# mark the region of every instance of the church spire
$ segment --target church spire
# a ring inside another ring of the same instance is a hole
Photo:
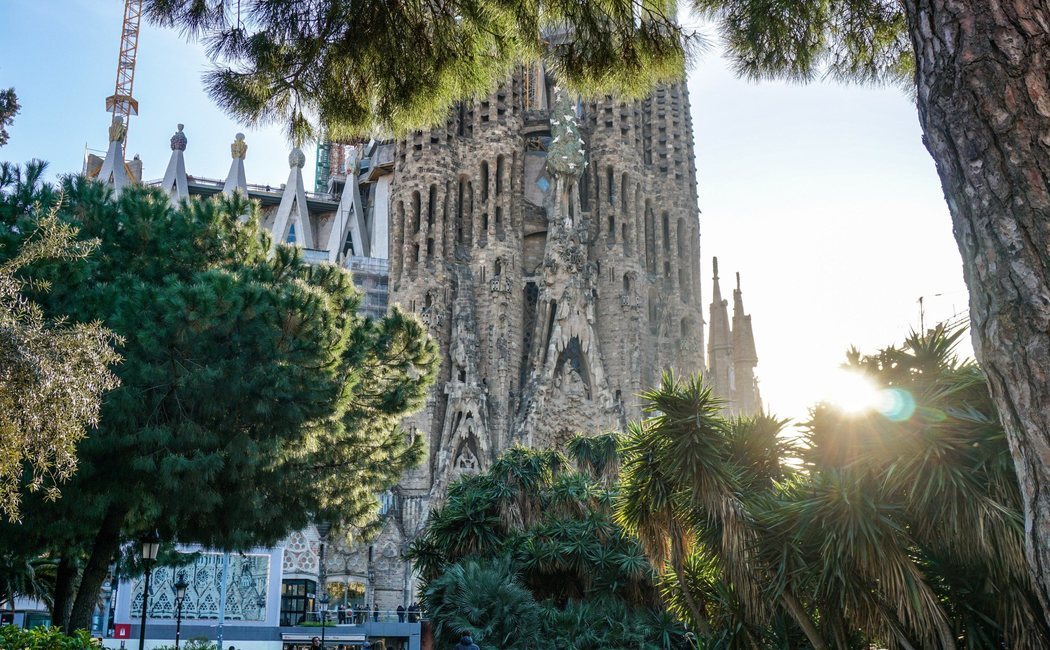
[[[108,131],[109,139],[109,145],[107,153],[98,176],[98,180],[112,185],[117,195],[130,183],[129,177],[125,168],[123,140],[126,133],[126,127],[121,116],[114,116]]]
[[[187,138],[183,131],[184,125],[178,123],[176,133],[171,137],[170,142],[172,153],[162,183],[162,188],[169,193],[173,205],[177,205],[182,200],[189,197],[187,176],[184,158],[184,154],[187,144]]]
[[[713,260],[713,278],[712,301],[710,305],[708,352],[708,379],[716,395],[728,402],[732,401],[734,389],[733,343],[728,314],[728,302],[722,298],[719,281],[717,256]]]
[[[743,414],[753,414],[761,411],[761,400],[755,375],[755,368],[758,362],[750,315],[745,315],[740,284],[740,274],[737,273],[734,294],[733,329],[732,333],[733,343],[733,356],[735,383],[735,404],[737,412]]]
[[[314,248],[313,236],[302,173],[306,158],[300,147],[295,147],[289,155],[290,173],[279,205],[276,214],[272,231],[274,239],[274,246],[286,242],[290,229],[294,224],[295,230],[295,244],[305,248]]]
[[[231,165],[222,191],[224,194],[231,195],[239,188],[247,197],[247,188],[244,161],[247,150],[247,145],[245,142],[245,137],[243,133],[236,133],[235,140],[231,145]]]

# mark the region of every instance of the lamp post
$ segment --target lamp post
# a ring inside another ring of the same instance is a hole
[[[180,572],[178,581],[174,585],[176,592],[176,620],[175,643],[175,650],[179,650],[180,640],[180,636],[181,620],[183,604],[188,586],[186,581],[184,572]]]
[[[320,650],[325,650],[325,643],[326,621],[328,609],[329,599],[327,592],[322,592],[319,598],[319,601],[321,605],[320,613],[321,623],[321,646]]]
[[[139,650],[144,650],[144,645],[146,629],[146,621],[148,613],[148,601],[150,593],[150,582],[152,567],[156,561],[159,552],[160,542],[159,534],[154,531],[141,540],[141,556],[143,564],[145,568],[145,576],[142,605],[140,629]]]

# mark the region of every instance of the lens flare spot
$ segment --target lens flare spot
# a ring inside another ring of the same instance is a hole
[[[911,418],[916,409],[916,403],[914,397],[906,390],[899,388],[880,389],[880,402],[877,407],[878,412],[888,419],[895,422],[902,422]]]

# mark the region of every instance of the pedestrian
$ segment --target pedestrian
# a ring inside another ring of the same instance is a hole
[[[403,604],[399,604],[396,610],[397,611],[398,621],[400,623],[405,623],[405,608]]]
[[[378,605],[374,602],[372,616],[373,614],[373,622],[378,622],[379,620],[379,612]]]
[[[315,636],[311,639],[311,650],[317,650],[321,648],[321,641],[319,637]]]
[[[356,610],[356,622],[359,626],[364,623],[365,615],[365,609],[363,603],[358,603]]]
[[[339,624],[344,624],[346,621],[346,608],[345,604],[339,604],[337,611],[337,619]]]

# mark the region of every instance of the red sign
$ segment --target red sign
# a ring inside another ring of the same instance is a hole
[[[113,638],[120,639],[129,639],[131,635],[131,624],[115,624]]]

